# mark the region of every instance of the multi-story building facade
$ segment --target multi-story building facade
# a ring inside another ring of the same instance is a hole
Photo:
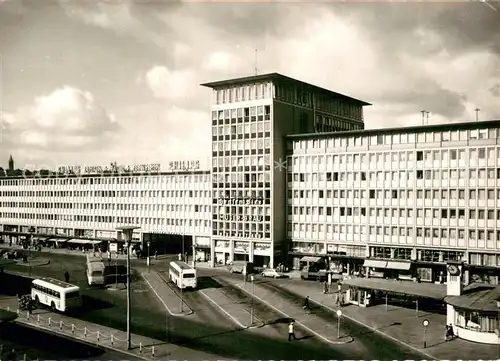
[[[364,129],[363,108],[368,103],[274,73],[262,75],[202,84],[213,89],[212,116],[212,150],[213,202],[212,260],[222,263],[229,261],[246,259],[259,265],[263,264],[276,265],[275,259],[282,263],[286,249],[286,214],[283,210],[286,202],[285,184],[286,180],[286,144],[284,136],[292,134],[342,130]]]
[[[246,259],[258,265],[276,266],[289,254],[297,268],[305,255],[330,259],[330,264],[349,272],[370,269],[384,277],[417,277],[424,281],[441,281],[446,261],[460,260],[470,264],[465,278],[486,277],[489,282],[497,283],[500,269],[500,136],[500,121],[481,122],[389,129],[364,130],[363,108],[367,103],[277,74],[269,74],[202,84],[214,90],[211,108],[212,132],[212,169],[205,171],[178,171],[166,173],[122,173],[12,177],[0,178],[0,220],[4,241],[15,241],[31,234],[55,239],[120,240],[119,226],[136,225],[141,227],[134,236],[135,240],[154,244],[154,249],[164,252],[186,251],[194,244],[199,256],[217,263]]]
[[[116,231],[117,226],[132,225],[141,227],[133,236],[135,242],[154,243],[154,249],[161,252],[170,251],[179,251],[180,243],[184,240],[184,249],[189,251],[192,244],[208,247],[211,230],[211,185],[209,172],[202,171],[163,173],[55,175],[43,177],[26,176],[22,177],[8,177],[0,179],[0,212],[4,241],[16,242],[31,234],[61,242],[65,239],[77,244],[84,244],[86,239],[103,241],[120,239],[120,232]]]
[[[359,131],[289,136],[287,224],[292,253],[296,259],[303,255],[328,255],[346,268],[371,267],[384,274],[394,273],[436,282],[444,274],[446,261],[463,261],[469,264],[471,272],[468,277],[490,276],[489,281],[496,284],[500,263],[500,121]]]

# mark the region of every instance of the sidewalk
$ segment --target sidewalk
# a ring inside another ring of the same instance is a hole
[[[160,360],[191,359],[221,359],[218,355],[212,354],[183,347],[135,334],[131,334],[131,350],[127,350],[126,339],[126,332],[101,325],[91,323],[61,314],[51,312],[47,310],[35,310],[29,317],[26,311],[17,311],[17,298],[13,297],[0,299],[0,309],[15,310],[19,315],[15,322],[28,326],[36,328],[88,343],[147,360],[156,359]]]
[[[210,288],[198,291],[217,307],[241,328],[252,328],[264,326],[264,323],[254,315],[252,319],[251,311],[246,308],[244,303],[238,302],[234,300],[217,288]]]
[[[146,272],[148,271],[140,273],[148,285],[171,316],[184,316],[194,313],[189,307],[180,297],[174,288],[175,286],[169,284],[167,279],[159,272],[154,271]]]
[[[322,340],[331,344],[345,344],[353,341],[352,337],[345,335],[339,334],[336,326],[329,323],[314,314],[306,314],[300,305],[294,303],[283,298],[278,298],[273,294],[261,286],[256,281],[252,288],[252,283],[242,283],[244,282],[234,283],[234,279],[222,276],[218,278],[240,289],[246,293],[254,296],[256,300],[262,302],[287,318],[293,319],[299,325]]]
[[[374,331],[409,347],[426,353],[437,359],[498,359],[498,345],[479,344],[460,339],[456,339],[450,342],[444,342],[444,334],[447,316],[439,314],[420,311],[390,305],[386,308],[384,304],[364,308],[353,305],[342,307],[343,316],[366,326]],[[324,294],[315,287],[304,282],[304,285],[287,285],[285,281],[276,287],[297,295],[301,298],[309,296],[312,301],[317,303],[333,312],[337,310],[335,304],[336,294]],[[427,348],[423,349],[423,329],[422,322],[426,318],[430,323],[427,329]]]

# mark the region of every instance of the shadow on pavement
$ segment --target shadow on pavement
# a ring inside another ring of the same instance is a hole
[[[218,282],[211,277],[203,276],[197,278],[197,290],[201,290],[209,288],[222,288],[223,286]]]

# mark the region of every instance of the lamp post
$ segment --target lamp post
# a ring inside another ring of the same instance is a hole
[[[31,254],[31,246],[33,242],[33,234],[35,233],[35,229],[34,227],[30,227],[29,231],[30,233],[28,247],[28,256],[27,258],[28,262],[29,276],[31,276],[31,260],[30,262]]]
[[[134,230],[140,228],[136,226],[123,226],[116,229],[122,232],[125,238],[127,250],[126,255],[127,253],[127,276],[126,274],[127,280],[127,350],[131,350],[131,335],[130,331],[131,319],[131,300],[130,277],[130,247],[132,236]]]
[[[254,323],[254,275],[250,275],[250,279],[252,284],[252,290],[251,307],[251,320],[250,325],[251,327]]]
[[[338,318],[337,336],[337,339],[341,338],[340,337],[340,327],[342,312],[341,310],[338,310],[337,309],[336,314]]]
[[[423,333],[424,341],[423,339],[424,346],[422,347],[426,348],[427,346],[427,327],[428,327],[430,322],[426,319],[425,318],[422,322],[422,323],[424,330],[424,335]]]
[[[180,296],[181,296],[180,299],[180,311],[181,313],[185,312],[183,310],[183,303],[184,305],[183,296],[183,286],[184,288],[183,280],[181,279]]]
[[[497,300],[497,306],[498,310],[497,317],[497,326],[495,330],[495,332],[498,338],[498,357],[500,360],[500,300]]]
[[[149,240],[147,243],[148,250],[147,248],[147,258],[148,274],[150,271],[150,247],[151,243]]]

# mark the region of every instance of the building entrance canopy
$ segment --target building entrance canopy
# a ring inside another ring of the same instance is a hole
[[[393,261],[375,260],[369,259],[364,261],[363,267],[366,267],[388,269],[398,270],[409,271],[411,267],[411,263],[409,262],[397,261]]]
[[[307,256],[303,256],[300,261],[302,262],[315,263],[320,261],[321,259],[321,257]]]
[[[446,287],[442,285],[427,283],[414,283],[382,279],[364,278],[353,278],[344,280],[345,285],[358,288],[383,291],[385,292],[432,299],[439,300],[443,300],[446,296]]]

